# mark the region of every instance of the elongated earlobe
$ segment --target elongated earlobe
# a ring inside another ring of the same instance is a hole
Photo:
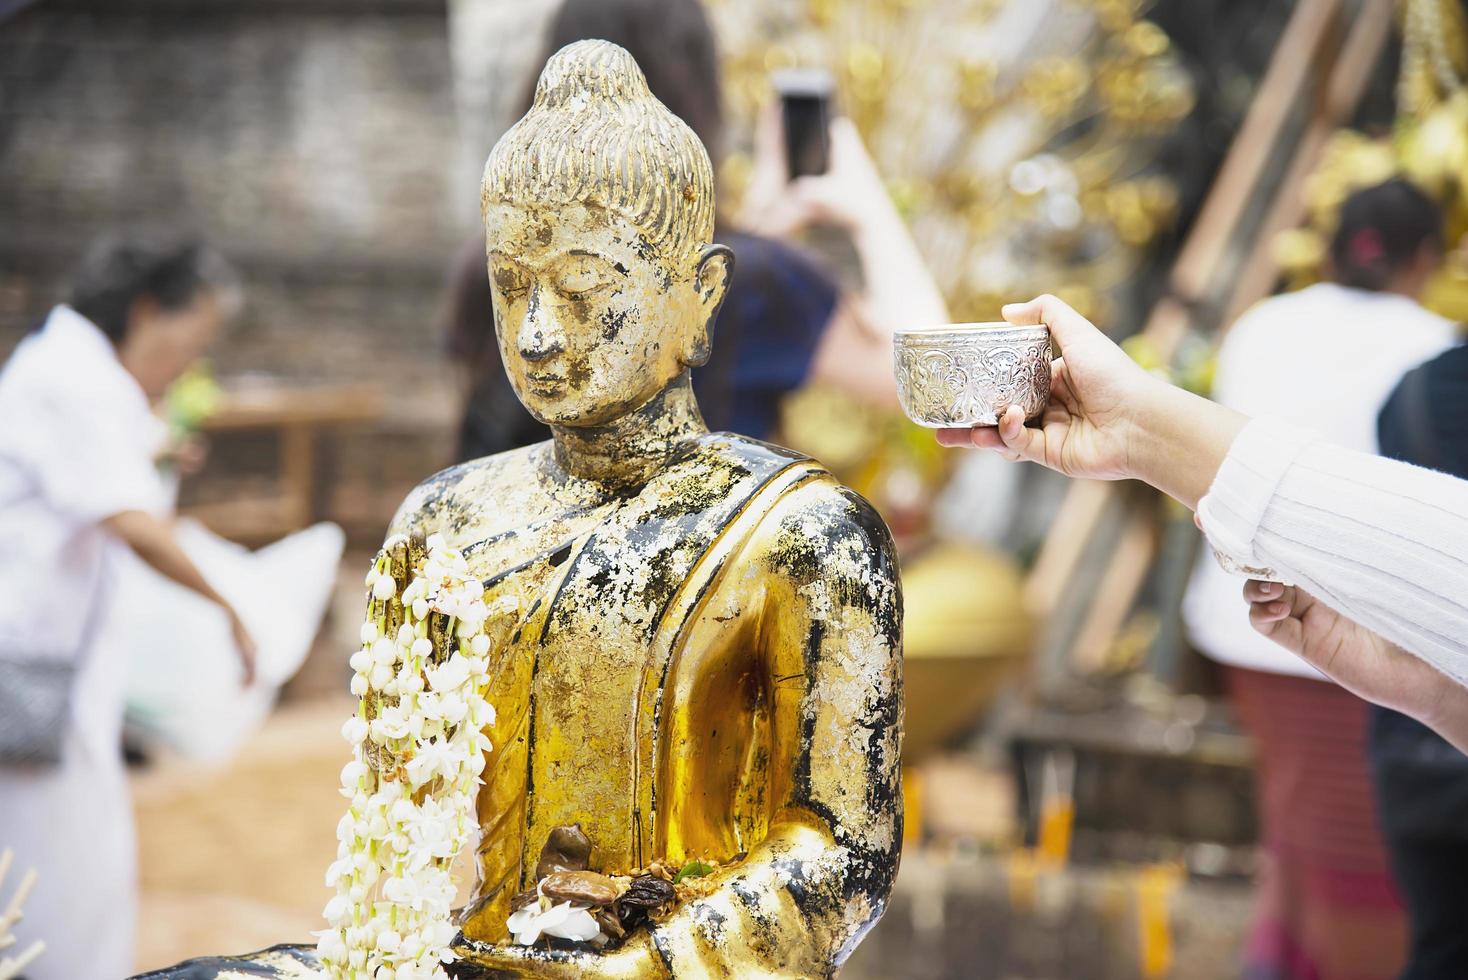
[[[694,285],[704,312],[703,321],[692,340],[685,360],[690,367],[698,367],[706,363],[711,353],[712,339],[716,318],[725,298],[733,275],[734,257],[732,250],[721,244],[710,244],[703,249],[698,262]]]

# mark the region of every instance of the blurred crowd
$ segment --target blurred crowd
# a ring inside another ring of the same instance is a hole
[[[47,943],[24,975],[37,980],[127,976],[134,966],[136,851],[122,745],[130,663],[143,657],[178,744],[187,746],[208,720],[235,735],[193,751],[224,759],[266,716],[277,692],[308,655],[345,548],[340,530],[322,525],[252,554],[177,516],[177,481],[202,465],[202,447],[159,419],[167,390],[206,353],[249,296],[217,244],[184,233],[124,228],[97,240],[78,263],[66,294],[9,354],[0,373],[0,846],[40,873],[16,936]],[[1188,587],[1183,610],[1192,646],[1222,666],[1229,696],[1255,747],[1262,863],[1242,974],[1254,979],[1468,977],[1468,933],[1459,927],[1455,899],[1468,882],[1468,757],[1421,719],[1367,701],[1260,632],[1234,577],[1204,547]],[[693,374],[699,403],[711,429],[777,440],[782,403],[811,386],[830,387],[887,412],[897,408],[889,349],[898,327],[948,322],[947,304],[853,122],[837,113],[821,120],[819,165],[809,169],[792,151],[791,115],[775,97],[757,123],[749,185],[736,212],[719,214],[716,240],[732,247],[737,264],[708,363]],[[1357,192],[1342,206],[1323,283],[1261,301],[1227,329],[1220,344],[1213,399],[1229,409],[1310,427],[1334,445],[1468,478],[1468,358],[1458,326],[1420,305],[1421,294],[1444,255],[1443,215],[1429,195],[1399,178]],[[699,0],[565,0],[549,24],[536,65],[568,43],[589,37],[612,40],[634,54],[654,94],[699,135],[717,165],[726,147],[717,42]],[[468,460],[541,441],[549,434],[518,402],[504,374],[486,264],[483,231],[469,237],[447,271],[442,329],[452,370],[463,380],[454,461]],[[811,245],[813,230],[849,243],[852,270]]]

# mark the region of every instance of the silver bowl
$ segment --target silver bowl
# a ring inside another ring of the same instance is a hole
[[[1050,330],[1045,326],[1013,326],[1006,323],[968,323],[896,331],[894,338],[894,366],[901,405],[911,421],[928,428],[965,427],[995,425],[1011,404],[1023,407],[1027,421],[1041,415],[1048,400],[1051,374]]]

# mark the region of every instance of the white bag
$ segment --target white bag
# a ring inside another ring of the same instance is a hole
[[[130,733],[205,762],[225,762],[262,723],[273,705],[279,688],[297,672],[308,653],[333,593],[344,545],[344,533],[332,523],[317,524],[254,552],[214,535],[195,521],[179,522],[178,541],[213,587],[233,605],[257,644],[256,681],[250,688],[241,688],[241,669],[226,615],[214,604],[158,574],[129,553],[120,564],[111,608],[104,624],[103,649],[130,652],[126,720]]]

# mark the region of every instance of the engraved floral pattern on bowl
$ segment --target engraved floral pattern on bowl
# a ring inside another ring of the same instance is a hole
[[[901,404],[908,417],[920,426],[935,428],[994,425],[1011,404],[1021,405],[1028,421],[1041,415],[1048,400],[1051,369],[1050,331],[1044,325],[1019,327],[1001,323],[997,324],[956,324],[949,327],[897,331],[894,340],[894,365]]]

